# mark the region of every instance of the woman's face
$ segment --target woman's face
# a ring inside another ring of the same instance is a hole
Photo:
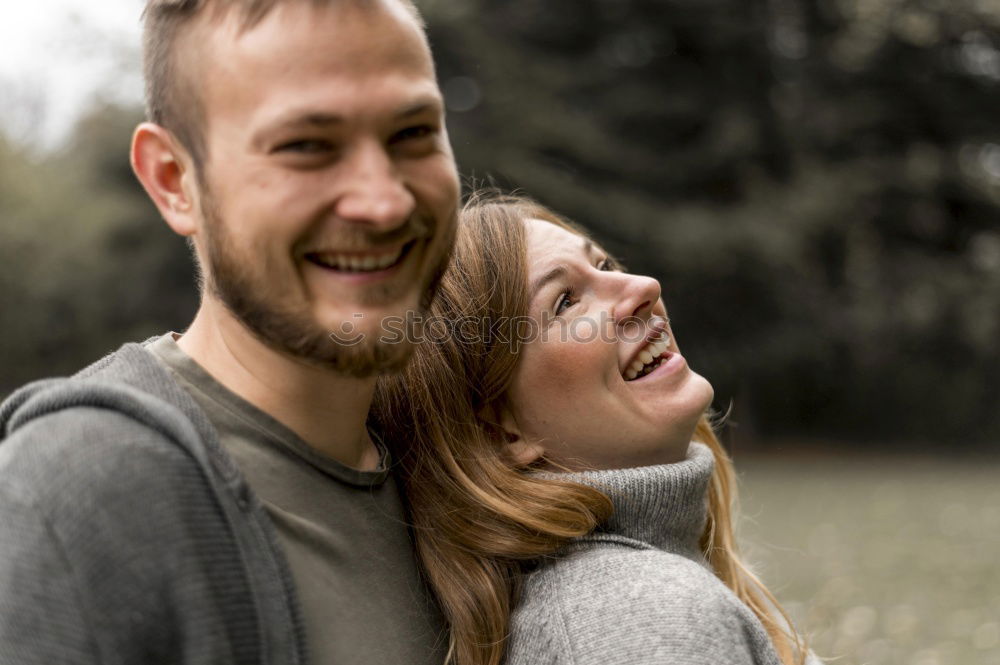
[[[529,275],[530,316],[538,325],[537,336],[524,344],[509,394],[508,428],[520,437],[518,450],[543,451],[553,460],[570,468],[624,468],[683,460],[696,425],[714,397],[711,385],[688,367],[673,338],[657,280],[614,270],[603,250],[578,235],[546,221],[526,220]]]

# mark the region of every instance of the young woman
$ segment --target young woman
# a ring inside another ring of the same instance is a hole
[[[657,280],[629,274],[573,224],[528,199],[480,195],[463,210],[455,252],[423,331],[424,339],[405,373],[380,380],[373,417],[397,460],[411,507],[419,556],[451,627],[450,663],[455,665],[616,664],[791,665],[811,658],[769,591],[739,560],[733,536],[734,473],[706,415],[714,393],[709,383],[689,368],[674,339]]]

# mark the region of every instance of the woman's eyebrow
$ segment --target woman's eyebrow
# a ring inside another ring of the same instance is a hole
[[[567,274],[568,268],[561,264],[554,267],[548,271],[533,283],[529,292],[532,302],[537,296],[539,291],[548,283]]]
[[[560,264],[550,269],[539,278],[533,282],[529,290],[530,298],[533,302],[539,291],[548,283],[567,274],[570,270],[566,265]],[[584,238],[582,244],[582,250],[585,256],[589,258],[593,249],[593,243],[591,240]]]

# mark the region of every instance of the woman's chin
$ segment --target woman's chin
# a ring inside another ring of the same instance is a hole
[[[714,389],[709,381],[704,377],[699,374],[692,372],[692,391],[696,392],[700,395],[704,405],[701,410],[703,412],[709,408],[714,398]]]
[[[669,407],[663,415],[669,420],[665,423],[670,430],[685,430],[689,427],[693,431],[698,422],[711,406],[714,398],[714,389],[707,379],[693,372],[690,378],[679,392],[671,397]]]

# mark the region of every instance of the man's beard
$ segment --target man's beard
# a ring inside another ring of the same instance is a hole
[[[348,344],[338,341],[332,332],[317,324],[306,300],[298,294],[281,292],[273,288],[269,275],[280,274],[281,267],[267,264],[273,257],[266,252],[252,253],[246,257],[238,257],[231,248],[240,246],[233,242],[211,195],[205,187],[202,198],[205,221],[205,243],[207,270],[203,271],[209,291],[253,334],[267,346],[313,365],[327,368],[349,376],[364,377],[401,370],[413,353],[413,340],[393,335],[393,342],[382,340],[377,333],[368,332],[360,342]],[[432,268],[425,278],[417,314],[426,312],[447,266],[452,241],[445,237]],[[388,304],[406,296],[413,284],[398,282],[372,292],[367,304]],[[415,218],[406,223],[419,231],[418,237],[428,238],[435,230],[433,222],[422,222]]]

